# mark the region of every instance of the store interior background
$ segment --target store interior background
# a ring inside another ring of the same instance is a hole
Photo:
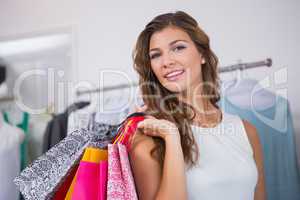
[[[215,0],[205,1],[201,0],[185,1],[136,1],[116,1],[50,0],[45,1],[29,0],[25,1],[9,0],[0,0],[0,57],[9,62],[7,81],[9,89],[13,87],[17,78],[27,70],[54,68],[55,83],[71,83],[75,85],[79,82],[91,87],[99,87],[99,79],[101,70],[108,70],[119,71],[128,75],[133,81],[137,81],[137,76],[132,67],[132,50],[138,35],[144,27],[154,16],[168,11],[182,10],[192,15],[210,37],[212,47],[219,59],[221,67],[239,62],[250,62],[259,61],[270,57],[274,61],[271,68],[263,67],[243,72],[244,77],[262,80],[272,76],[278,71],[282,69],[286,70],[287,74],[281,74],[287,80],[279,89],[286,88],[294,123],[297,148],[299,163],[300,151],[300,108],[299,81],[300,69],[299,65],[300,39],[300,27],[299,23],[300,15],[300,1],[294,0],[281,1],[277,0],[259,0],[247,1],[239,0],[219,1]],[[47,95],[49,91],[46,80],[42,76],[38,76],[33,79],[26,80],[22,86],[22,95],[25,103],[33,108],[48,106]],[[107,73],[104,80],[104,87],[129,82],[125,78],[116,73]],[[73,99],[65,92],[60,98],[64,100],[52,102],[54,112],[62,112]],[[40,47],[31,45],[32,40],[28,43],[20,43],[11,49],[5,48],[5,45],[13,46],[13,41],[19,42],[24,39],[35,39],[44,39]],[[236,72],[220,77],[224,80],[234,78]]]

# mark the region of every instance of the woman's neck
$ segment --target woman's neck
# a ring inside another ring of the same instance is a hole
[[[201,95],[201,91],[198,91],[193,93],[187,94],[185,93],[184,95],[178,96],[179,100],[185,102],[185,103],[190,105],[194,108],[196,113],[194,120],[195,124],[200,124],[204,126],[209,126],[207,127],[213,126],[221,121],[222,117],[222,114],[219,109],[214,106],[209,100],[208,98],[203,95]]]
[[[179,100],[194,107],[195,110],[196,108],[197,113],[209,114],[209,113],[214,106],[211,103],[203,93],[201,89],[191,89],[193,90],[188,89],[177,96]]]

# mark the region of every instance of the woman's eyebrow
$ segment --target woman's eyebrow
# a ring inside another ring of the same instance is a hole
[[[171,46],[176,43],[181,41],[185,42],[189,42],[187,40],[183,40],[179,39],[181,40],[175,40],[169,43],[169,46]],[[159,48],[153,48],[149,50],[149,52],[154,51],[159,51]]]
[[[181,41],[185,42],[189,42],[186,40],[175,40],[173,41],[168,45],[171,46],[176,43]]]
[[[154,51],[159,51],[159,48],[153,48],[149,50],[149,52]]]

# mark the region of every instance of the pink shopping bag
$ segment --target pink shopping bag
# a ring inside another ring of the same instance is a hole
[[[91,162],[81,161],[77,172],[77,177],[72,196],[72,200],[106,200],[106,190],[107,180],[108,162],[106,161],[102,161],[99,163],[95,163]]]
[[[138,199],[136,191],[133,177],[130,164],[128,157],[128,153],[125,145],[119,143],[115,144],[108,144],[108,171],[107,194],[107,200],[113,200],[117,199],[126,200],[136,200]]]

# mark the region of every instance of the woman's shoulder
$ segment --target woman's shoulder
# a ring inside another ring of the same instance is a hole
[[[140,156],[144,156],[148,154],[150,154],[151,150],[155,147],[155,144],[153,138],[150,136],[145,135],[140,131],[138,129],[134,135],[134,136],[131,140],[131,146],[130,153],[131,155]]]

